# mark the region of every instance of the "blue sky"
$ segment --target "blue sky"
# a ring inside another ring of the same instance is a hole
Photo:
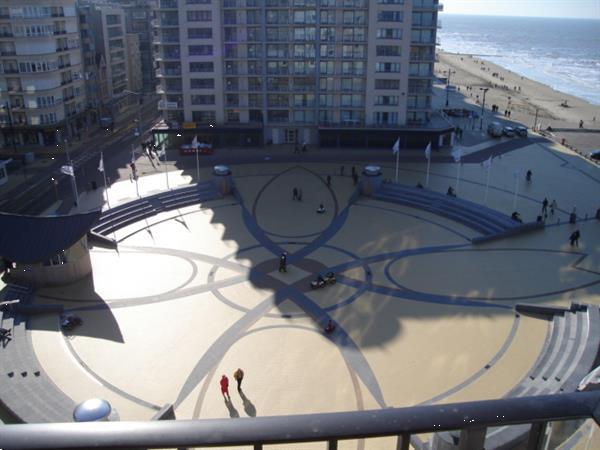
[[[600,0],[439,0],[444,4],[444,13],[490,15],[517,16],[559,17],[566,18],[588,18],[600,19]]]

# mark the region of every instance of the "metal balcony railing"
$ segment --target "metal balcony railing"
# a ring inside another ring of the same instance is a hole
[[[600,391],[565,394],[402,408],[390,408],[377,410],[293,416],[261,417],[257,418],[137,422],[99,422],[60,424],[28,424],[4,425],[0,437],[0,447],[13,449],[126,448],[132,449],[231,446],[252,446],[256,450],[262,450],[264,445],[309,442],[325,442],[328,450],[337,449],[339,440],[384,437],[397,437],[397,449],[408,449],[411,437],[417,434],[461,430],[460,440],[469,443],[469,448],[484,448],[486,428],[511,425],[532,424],[528,438],[529,443],[538,443],[527,448],[540,448],[548,422],[591,418],[600,423]]]

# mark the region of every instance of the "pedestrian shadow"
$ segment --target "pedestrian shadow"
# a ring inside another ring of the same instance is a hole
[[[243,402],[244,410],[248,416],[252,417],[256,417],[257,412],[256,408],[253,404],[246,396],[240,388],[239,393]]]
[[[239,413],[232,403],[231,400],[225,400],[225,404],[229,412],[230,418],[238,418],[240,417]]]

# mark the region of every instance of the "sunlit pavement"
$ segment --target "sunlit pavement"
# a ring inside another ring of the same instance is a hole
[[[487,205],[508,215],[515,209],[529,222],[539,214],[543,198],[556,199],[559,208],[542,231],[475,246],[469,240],[478,233],[459,224],[424,211],[362,197],[350,205],[354,187],[350,176],[352,164],[360,171],[364,163],[346,162],[343,178],[338,164],[296,163],[231,166],[242,202],[231,197],[160,214],[117,231],[120,251],[92,248],[93,277],[67,287],[38,290],[36,300],[41,303],[62,304],[83,318],[84,324],[67,338],[57,330],[55,317],[32,319],[31,332],[36,355],[55,384],[77,402],[94,396],[108,399],[124,420],[148,420],[162,405],[172,402],[178,419],[297,414],[408,406],[433,401],[438,403],[502,397],[526,375],[541,352],[546,336],[548,322],[524,315],[517,317],[512,306],[518,303],[568,305],[573,302],[600,304],[600,221],[591,219],[599,206],[600,171],[582,159],[559,149],[535,144],[493,159]],[[487,174],[481,164],[462,164],[458,196],[483,204]],[[138,189],[141,196],[165,190],[168,175],[170,188],[192,182],[187,174],[157,172],[139,179]],[[429,188],[439,193],[456,184],[457,164],[432,164]],[[115,182],[107,194],[112,206],[138,198],[134,181]],[[399,183],[411,186],[425,182],[425,158],[421,163],[401,164]],[[331,270],[338,276],[338,283],[314,291],[308,286],[318,273]],[[79,205],[82,212],[102,203],[102,191],[88,192]],[[218,386],[222,374],[229,376],[232,404],[225,405]],[[232,374],[239,366],[245,371],[242,395],[238,394]],[[288,273],[277,272],[279,251],[288,251]],[[576,227],[582,233],[579,248],[572,249],[567,238]],[[575,205],[582,221],[571,226],[566,219]],[[384,177],[394,179],[394,165],[383,165]],[[302,188],[303,202],[292,200],[292,188]],[[322,330],[331,318],[337,327],[330,335]],[[328,211],[323,216],[314,212],[321,202]],[[533,183],[526,183],[524,172],[533,171]],[[202,168],[201,179],[210,179],[209,170]],[[331,187],[326,185],[326,175],[332,175]]]

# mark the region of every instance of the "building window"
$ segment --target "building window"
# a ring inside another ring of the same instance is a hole
[[[188,38],[191,39],[211,39],[213,35],[212,34],[212,29],[210,28],[188,28]]]
[[[376,79],[375,82],[375,89],[381,89],[396,90],[400,88],[400,81],[398,80],[386,79]]]
[[[192,72],[213,72],[214,70],[214,66],[213,62],[190,62],[189,65],[189,71]]]
[[[379,62],[377,63],[376,64],[376,72],[385,73],[400,73],[400,63],[383,62]]]
[[[191,95],[191,104],[194,105],[214,105],[215,103],[215,95]]]
[[[379,125],[396,125],[398,122],[398,112],[374,112],[374,122]]]
[[[214,124],[216,121],[216,112],[214,111],[192,111],[192,121],[199,123],[203,123]]]
[[[238,110],[226,110],[226,118],[227,122],[231,122],[238,123],[240,122],[240,114]]]
[[[188,47],[189,55],[192,56],[203,56],[212,55],[213,53],[213,46],[211,45],[191,45]]]
[[[190,79],[190,85],[191,89],[213,89],[214,87],[214,79],[210,78],[205,78],[207,79]]]
[[[401,55],[401,48],[400,46],[390,45],[377,45],[376,48],[376,55],[379,56],[389,56],[396,57]]]
[[[212,20],[212,18],[211,11],[203,11],[189,10],[191,11],[187,11],[187,21],[190,22],[208,22]]]
[[[397,96],[376,96],[375,101],[375,105],[382,106],[397,106],[399,103],[399,97]]]
[[[284,123],[289,122],[289,112],[286,110],[268,110],[267,113],[267,118],[268,122],[279,123]]]
[[[379,28],[376,35],[377,39],[388,39],[401,40],[402,38],[402,29],[396,28]]]
[[[401,11],[379,11],[377,17],[377,21],[380,22],[402,22],[403,20],[403,12]]]

